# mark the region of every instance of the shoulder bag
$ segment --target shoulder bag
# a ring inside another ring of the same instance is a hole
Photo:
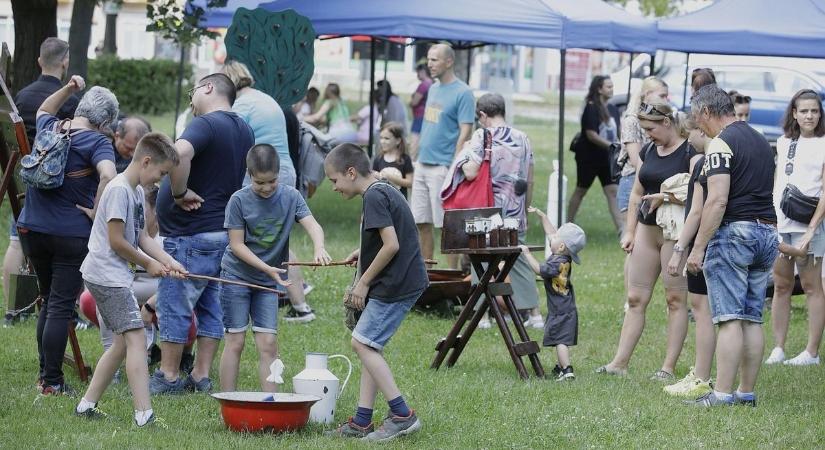
[[[459,209],[493,207],[495,204],[492,188],[492,182],[490,170],[490,163],[492,152],[492,136],[491,131],[484,129],[484,156],[479,169],[477,177],[471,181],[466,179],[460,183],[450,196],[443,200],[443,209]]]
[[[819,202],[819,197],[808,196],[803,194],[799,188],[793,184],[788,183],[783,191],[780,203],[780,208],[784,215],[792,220],[808,224],[812,219]],[[790,145],[788,153],[788,162],[786,163],[785,170],[786,175],[792,175],[794,167],[794,159],[796,151],[797,140],[793,140]]]

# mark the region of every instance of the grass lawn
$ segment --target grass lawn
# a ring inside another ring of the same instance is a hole
[[[452,326],[450,318],[414,313],[409,316],[385,352],[402,391],[425,425],[422,432],[389,445],[400,448],[492,448],[621,447],[625,448],[752,447],[810,448],[823,446],[825,415],[825,374],[821,366],[803,368],[765,367],[758,382],[759,408],[753,409],[741,407],[704,410],[689,408],[662,393],[661,384],[647,379],[661,365],[665,349],[665,302],[659,286],[649,310],[646,330],[634,356],[627,379],[599,376],[592,371],[613,356],[622,322],[623,290],[622,265],[624,259],[600,189],[594,186],[583,205],[579,220],[588,235],[588,246],[581,254],[583,265],[575,267],[572,278],[576,288],[580,322],[580,343],[571,354],[578,378],[569,384],[537,379],[521,382],[496,330],[478,330],[455,367],[436,371],[429,369],[436,343]],[[228,448],[276,446],[307,448],[337,448],[361,444],[322,437],[321,426],[311,426],[300,432],[276,436],[235,434],[223,428],[217,402],[205,395],[153,398],[154,409],[171,427],[167,430],[138,431],[131,423],[132,405],[126,383],[110,388],[99,406],[116,419],[104,422],[87,422],[71,415],[78,399],[37,396],[34,387],[37,365],[34,321],[0,330],[0,448]],[[284,391],[291,391],[291,377],[304,368],[304,352],[342,353],[356,360],[350,348],[340,299],[352,275],[352,269],[340,267],[305,272],[315,289],[309,299],[319,318],[305,326],[281,322],[279,333],[281,356],[286,366]],[[334,258],[342,258],[357,245],[360,200],[341,201],[326,182],[309,204],[326,233],[328,250]],[[536,154],[535,204],[545,206],[550,160],[556,157],[556,125],[524,121]],[[798,300],[793,312],[787,352],[794,355],[803,348],[807,332],[804,309]],[[336,419],[342,421],[353,413],[358,396],[358,365],[338,404]],[[243,357],[239,385],[243,390],[257,390],[255,347],[248,347]],[[86,360],[95,362],[102,352],[97,330],[78,332]],[[679,378],[687,372],[693,360],[693,326],[677,369]],[[311,242],[300,229],[290,241],[299,256],[311,257]],[[539,222],[531,220],[530,242],[543,242]],[[551,352],[544,348],[539,355],[548,373],[555,362]],[[331,361],[330,368],[342,378],[346,371],[341,360]],[[156,123],[156,129],[171,131],[171,114]],[[566,153],[571,191],[575,181],[571,153]],[[380,420],[386,412],[386,404],[379,395],[375,419]],[[5,248],[7,220],[0,220],[0,248]],[[85,388],[68,368],[67,381],[81,391]],[[541,330],[530,330],[531,337],[540,341]],[[568,141],[575,130],[568,127],[566,134]]]

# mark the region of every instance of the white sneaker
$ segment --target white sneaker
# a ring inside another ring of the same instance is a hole
[[[817,365],[821,362],[819,356],[814,357],[809,354],[807,350],[803,350],[800,354],[793,358],[785,361],[784,362],[785,365],[800,366],[813,365]]]
[[[544,321],[540,314],[534,316],[530,316],[527,321],[523,322],[525,327],[531,327],[537,329],[544,329]]]
[[[488,318],[484,318],[479,321],[478,326],[479,329],[489,329],[493,326]]]
[[[770,365],[777,364],[783,362],[785,358],[784,350],[779,347],[775,347],[771,352],[768,358],[766,359],[765,364]]]

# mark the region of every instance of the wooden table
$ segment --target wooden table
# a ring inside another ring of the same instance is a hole
[[[512,286],[505,279],[521,253],[520,247],[497,247],[480,249],[442,249],[442,253],[455,254],[467,254],[471,260],[473,268],[479,276],[479,281],[472,289],[468,300],[447,336],[441,339],[436,346],[436,355],[431,365],[432,369],[438,369],[448,354],[447,367],[451,367],[455,364],[486,311],[490,309],[518,373],[523,380],[529,378],[522,356],[527,356],[537,377],[545,377],[544,371],[537,354],[541,350],[535,341],[531,341],[521,320],[512,298],[513,293]],[[505,305],[515,327],[519,340],[515,340],[500,308],[495,299],[496,295],[503,297]],[[477,310],[473,310],[483,294],[486,296]],[[543,250],[541,246],[530,246],[530,250]],[[498,268],[503,261],[503,266]]]

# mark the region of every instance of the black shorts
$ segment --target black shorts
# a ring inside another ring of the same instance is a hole
[[[599,151],[601,152],[588,152],[584,153],[580,152],[576,154],[577,180],[577,187],[587,189],[589,189],[593,182],[597,177],[603,187],[613,184],[617,184],[617,180],[612,180],[607,152]]]
[[[559,345],[575,346],[577,344],[578,326],[577,309],[573,309],[568,312],[559,314],[549,313],[546,320],[545,325],[543,341],[543,345],[551,347]]]
[[[687,271],[687,282],[688,292],[692,294],[703,295],[708,295],[707,287],[705,278],[703,273],[701,271],[699,274],[695,275]]]

